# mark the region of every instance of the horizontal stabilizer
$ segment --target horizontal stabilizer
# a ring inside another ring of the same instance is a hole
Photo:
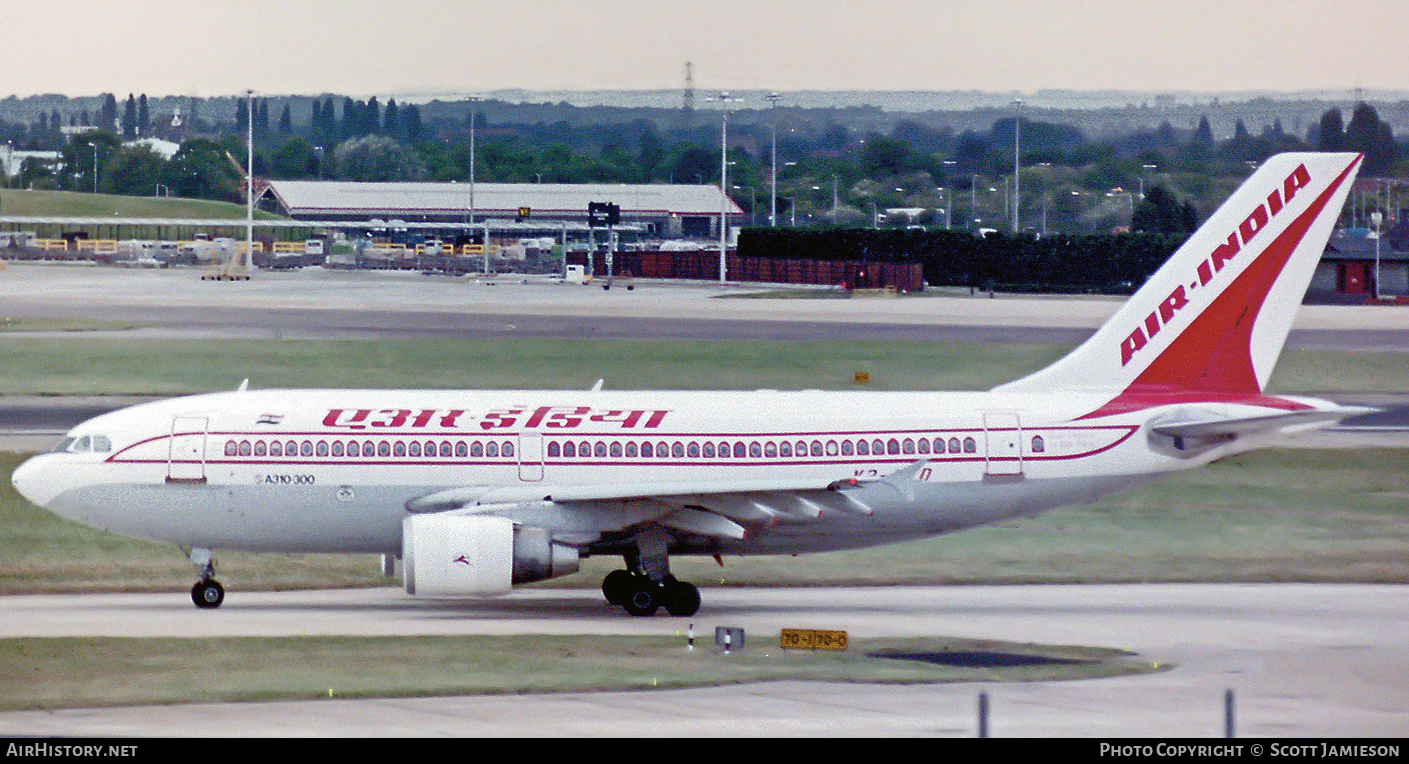
[[[1151,428],[1156,434],[1179,438],[1211,438],[1241,436],[1315,428],[1350,417],[1375,412],[1379,409],[1356,406],[1339,406],[1334,408],[1285,412],[1262,416],[1239,418],[1224,418],[1212,417],[1152,423]]]

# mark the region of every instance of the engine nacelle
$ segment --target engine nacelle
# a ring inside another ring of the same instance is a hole
[[[513,584],[530,582],[575,573],[580,565],[577,548],[553,541],[548,530],[531,527],[515,527],[512,520],[500,517],[432,514],[410,516],[404,520],[402,550],[405,590],[412,595],[458,595],[495,596],[507,593]]]

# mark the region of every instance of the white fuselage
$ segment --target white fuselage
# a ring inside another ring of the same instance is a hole
[[[624,497],[613,512],[594,513],[594,526],[555,529],[585,552],[655,515],[630,500],[633,486],[697,485],[700,495],[729,491],[773,509],[743,523],[749,532],[741,539],[683,536],[674,553],[792,553],[860,547],[966,528],[1099,497],[1240,449],[1230,443],[1192,455],[1159,449],[1145,426],[1158,409],[1082,421],[1108,394],[1044,396],[993,393],[487,391],[280,390],[219,393],[146,404],[95,418],[69,433],[68,450],[35,457],[15,471],[14,483],[26,496],[56,513],[91,526],[191,547],[265,551],[398,553],[409,502],[449,490],[465,503],[526,502],[589,494],[595,485]],[[803,500],[814,510],[789,514],[783,496],[810,491],[826,500],[830,484],[858,501]],[[1228,417],[1260,408],[1213,403]],[[892,484],[883,478],[911,467],[910,479]]]

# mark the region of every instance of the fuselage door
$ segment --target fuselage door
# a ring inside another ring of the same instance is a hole
[[[1023,471],[1021,442],[1022,438],[1019,416],[1016,412],[984,412],[984,419],[986,450],[986,475],[1020,475]]]
[[[540,433],[527,433],[518,435],[519,473],[521,481],[541,481],[544,476],[544,453],[543,438]]]
[[[206,482],[205,461],[208,421],[207,417],[191,417],[180,416],[173,418],[169,452],[167,482],[197,482],[202,483]]]

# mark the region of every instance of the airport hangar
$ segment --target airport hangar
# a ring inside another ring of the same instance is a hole
[[[619,209],[619,222],[613,229],[642,238],[677,239],[718,239],[721,215],[734,230],[744,222],[744,212],[715,185],[634,184],[545,184],[295,181],[272,180],[256,197],[260,209],[308,224],[353,229],[373,227],[427,230],[442,226],[446,229],[487,228],[491,237],[556,235],[560,232],[584,232],[589,226],[589,204],[613,204]]]

